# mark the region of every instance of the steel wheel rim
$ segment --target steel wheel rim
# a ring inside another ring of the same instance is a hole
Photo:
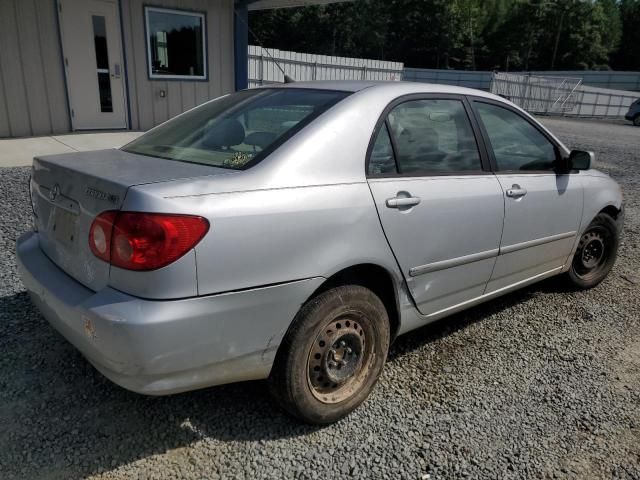
[[[363,386],[372,362],[373,354],[372,332],[366,322],[362,321],[363,315],[358,312],[349,312],[327,322],[315,339],[309,353],[307,365],[307,381],[311,392],[316,399],[324,403],[332,404],[341,402],[349,398]]]
[[[589,280],[599,274],[605,266],[609,258],[611,245],[609,232],[604,227],[596,226],[584,233],[580,240],[573,263],[573,269],[577,276],[585,280]]]

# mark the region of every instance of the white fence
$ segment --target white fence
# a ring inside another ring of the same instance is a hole
[[[640,72],[622,71],[534,71],[530,72],[509,72],[518,75],[531,75],[543,77],[579,78],[582,84],[593,87],[632,91],[640,91]],[[436,83],[454,85],[485,90],[489,90],[492,82],[493,72],[487,71],[477,71],[411,68],[404,68],[403,80],[431,83]]]
[[[565,115],[585,117],[622,117],[628,110],[630,105],[640,97],[640,93],[620,90],[607,89],[582,85],[577,107],[569,112],[565,112]]]
[[[416,82],[433,83],[460,86],[484,90],[490,90],[493,73],[485,71],[446,70],[440,69],[432,69],[404,68],[403,80]]]
[[[493,91],[508,98],[532,113],[555,114],[589,117],[620,117],[625,114],[630,104],[640,96],[638,92],[600,88],[604,86],[623,85],[630,90],[640,90],[640,72],[603,72],[597,71],[492,73],[494,72],[403,68],[403,63],[357,58],[327,56],[249,46],[249,87],[283,82],[284,76],[275,63],[274,57],[286,74],[298,81],[311,80],[379,80],[396,81],[403,80],[454,85]]]
[[[522,108],[530,112],[546,114],[557,114],[566,113],[574,110],[578,103],[578,98],[580,93],[581,79],[568,77],[548,77],[507,73],[497,73],[493,75],[490,92],[508,99]]]
[[[584,71],[532,71],[531,74],[536,75],[550,77],[580,77],[583,85],[594,87],[618,90],[633,91],[640,91],[640,72],[626,71],[599,71],[588,70]],[[525,75],[528,72],[517,72]]]
[[[390,80],[397,81],[402,79],[403,63],[356,58],[340,57],[301,53],[271,49],[263,49],[258,46],[249,46],[249,87],[254,87],[272,83],[278,83],[283,81],[283,75],[276,65],[272,57],[276,59],[287,75],[299,81],[310,80]]]
[[[581,78],[561,77],[547,77],[507,73],[494,73],[490,92],[503,96],[531,113],[546,114],[559,114],[567,116],[588,117],[623,117],[629,107],[640,95],[634,92],[601,88],[583,85]]]

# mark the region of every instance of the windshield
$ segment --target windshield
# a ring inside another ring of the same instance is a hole
[[[233,169],[245,169],[255,164],[315,118],[349,94],[348,92],[295,88],[247,90],[235,93],[207,103],[173,119],[145,134],[122,148],[125,152]]]

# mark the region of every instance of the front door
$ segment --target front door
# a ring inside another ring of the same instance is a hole
[[[118,4],[116,0],[58,0],[60,28],[72,124],[72,129],[118,129],[127,127],[126,106]]]
[[[368,180],[385,234],[400,266],[414,301],[422,314],[432,315],[482,295],[489,280],[498,252],[503,223],[504,207],[500,185],[494,174],[484,168],[471,124],[462,98],[428,98],[404,101],[391,110],[378,132],[368,163]]]
[[[496,174],[504,192],[505,218],[500,251],[491,280],[487,288],[487,293],[502,289],[533,278],[558,272],[566,263],[574,245],[582,210],[582,189],[579,176],[571,173],[560,174],[555,171],[559,150],[543,132],[518,112],[493,103],[479,100],[472,102],[488,137]]]

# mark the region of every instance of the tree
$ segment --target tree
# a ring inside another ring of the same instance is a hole
[[[640,0],[622,0],[619,5],[622,27],[622,33],[619,48],[613,55],[613,64],[615,68],[623,70],[640,70]]]
[[[515,70],[609,68],[640,69],[640,0],[359,0],[329,5],[256,12],[250,13],[250,26],[265,46],[320,54],[363,57],[401,61],[407,66],[433,68],[488,69]]]

